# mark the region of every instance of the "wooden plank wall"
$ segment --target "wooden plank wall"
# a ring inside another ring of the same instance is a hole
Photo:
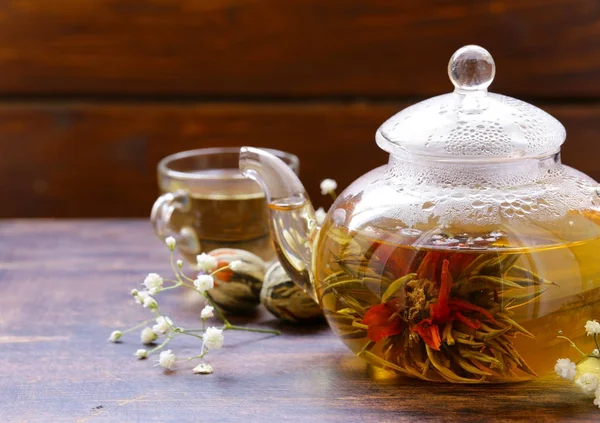
[[[373,135],[379,124],[396,111],[420,98],[451,91],[445,68],[449,57],[460,45],[476,43],[487,47],[497,62],[497,76],[491,90],[532,101],[561,119],[569,131],[563,161],[600,180],[600,147],[596,139],[600,128],[600,2],[596,0],[326,0],[58,0],[14,0],[0,3],[0,195],[3,200],[0,217],[81,217],[146,216],[156,195],[155,164],[162,156],[179,150],[220,145],[258,145],[288,150],[301,156],[301,175],[313,197],[318,197],[318,182],[325,177],[335,177],[342,186],[386,160],[386,155],[375,146]]]

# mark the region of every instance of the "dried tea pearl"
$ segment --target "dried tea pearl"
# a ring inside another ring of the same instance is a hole
[[[260,295],[261,303],[274,315],[282,320],[290,322],[296,322],[316,319],[322,317],[322,313],[320,308],[316,302],[287,276],[279,261],[270,267],[266,274]]]

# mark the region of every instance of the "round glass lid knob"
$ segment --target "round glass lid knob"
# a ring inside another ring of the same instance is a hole
[[[495,75],[495,63],[490,53],[485,49],[476,45],[468,45],[461,48],[454,53],[450,59],[448,66],[448,73],[451,81],[458,91],[487,91],[487,87],[492,83]]]

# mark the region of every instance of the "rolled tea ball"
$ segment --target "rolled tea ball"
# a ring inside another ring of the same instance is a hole
[[[224,310],[233,313],[243,314],[251,312],[260,304],[260,294],[267,265],[261,258],[256,255],[244,250],[224,248],[211,251],[208,254],[217,260],[219,268],[229,265],[232,261],[240,261],[242,264],[235,271],[228,268],[219,272],[214,275],[215,281],[215,285],[213,289],[209,290],[209,294],[215,303]]]
[[[291,280],[284,270],[279,262],[275,262],[268,270],[265,275],[263,285],[260,294],[260,301],[273,315],[285,321],[292,322],[311,320],[322,317],[322,312],[319,306],[313,299]]]

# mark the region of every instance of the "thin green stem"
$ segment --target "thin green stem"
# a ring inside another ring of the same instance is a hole
[[[218,317],[222,320],[225,326],[225,328],[229,328],[232,326],[228,319],[225,317],[222,311],[217,305],[207,292],[206,291],[203,295],[209,303],[214,309],[217,313]]]
[[[174,252],[172,251],[170,251],[170,261],[171,267],[179,283],[183,283],[183,282],[180,277],[179,274],[177,267],[174,260]]]
[[[195,286],[189,284],[185,282],[183,282],[182,285],[183,286],[187,288],[191,289],[197,292],[198,292]]]
[[[213,277],[218,273],[227,269],[230,269],[230,264],[227,265],[217,269],[210,273],[210,276],[214,276]]]
[[[181,272],[181,277],[182,277],[186,280],[193,283],[194,281],[194,279],[193,279],[182,273]]]
[[[276,330],[265,329],[251,328],[234,325],[228,325],[230,326],[226,326],[223,330],[234,330],[245,331],[250,332],[265,333],[276,335],[280,335],[281,333],[280,331]]]
[[[571,346],[579,352],[582,356],[586,356],[588,354],[585,354],[582,350],[578,348],[576,344],[568,338],[564,336],[559,335],[558,338],[563,339],[569,342]]]
[[[335,191],[333,190],[329,191],[328,193],[334,201],[337,199],[337,195]]]
[[[144,321],[128,329],[122,331],[122,334],[125,334],[140,328],[140,327],[144,326],[149,323],[155,320],[153,318]]]
[[[177,335],[172,335],[174,336],[167,336],[163,342],[156,347],[152,349],[147,352],[148,355],[153,353],[161,349],[172,339]]]
[[[186,330],[179,332],[180,333],[186,335],[192,336],[198,338],[202,340],[204,340],[204,338],[200,335],[195,334],[190,332]]]
[[[160,292],[164,291],[181,287],[184,284],[180,282],[177,282],[176,284],[169,287],[163,288],[161,288],[159,292]]]
[[[196,356],[194,356],[187,358],[187,361],[190,361],[196,359],[200,359],[204,358],[204,357],[207,353],[207,351],[205,351],[201,354]]]

